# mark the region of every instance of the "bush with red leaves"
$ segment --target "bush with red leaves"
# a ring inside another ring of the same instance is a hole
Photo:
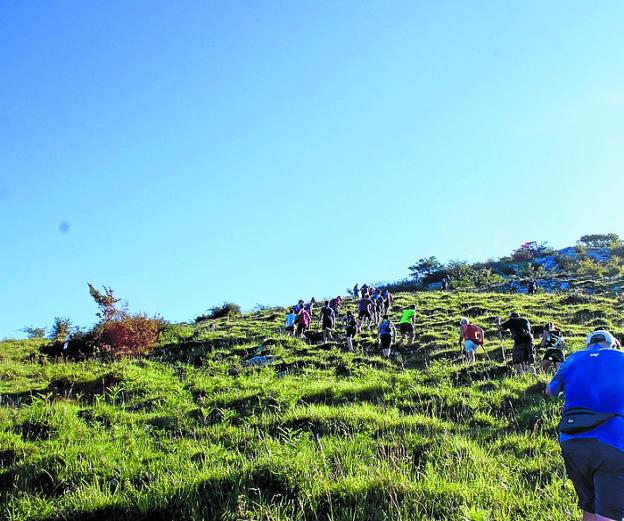
[[[127,315],[113,320],[100,323],[96,328],[96,343],[102,351],[115,356],[133,356],[145,354],[157,343],[163,323],[161,319],[151,318],[143,314]]]
[[[162,319],[155,317],[150,317],[145,314],[130,314],[124,309],[118,309],[119,299],[115,297],[112,289],[105,286],[103,292],[99,291],[89,282],[89,289],[91,295],[100,309],[97,315],[101,320],[94,328],[94,342],[99,350],[113,356],[135,356],[147,353],[157,342],[164,323]]]

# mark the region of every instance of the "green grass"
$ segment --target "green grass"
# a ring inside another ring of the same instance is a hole
[[[38,356],[39,341],[7,341],[0,343],[0,489],[2,518],[13,520],[42,519],[83,519],[362,520],[418,519],[481,520],[513,519],[562,520],[577,517],[573,488],[565,477],[555,432],[561,402],[543,397],[546,376],[516,378],[501,357],[500,343],[494,333],[493,317],[518,310],[538,326],[551,319],[562,326],[572,350],[581,348],[587,330],[601,323],[617,331],[623,326],[616,300],[600,297],[572,298],[568,295],[516,295],[432,292],[398,295],[396,305],[417,304],[418,350],[403,353],[402,359],[390,362],[380,357],[372,333],[365,332],[358,340],[356,353],[346,353],[340,344],[311,345],[277,334],[285,310],[268,309],[234,318],[168,326],[157,349],[141,360],[56,362]],[[492,337],[475,366],[465,366],[457,349],[458,319],[466,314]],[[248,368],[242,363],[261,347],[278,359],[271,367]],[[511,340],[505,339],[504,346],[511,353]]]

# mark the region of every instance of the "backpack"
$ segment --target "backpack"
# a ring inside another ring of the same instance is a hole
[[[321,309],[321,313],[322,313],[324,318],[326,319],[330,319],[333,318],[334,314],[334,309],[333,309],[330,307],[324,307]]]
[[[389,320],[384,320],[380,323],[379,328],[379,334],[382,335],[392,334],[391,324]]]
[[[465,340],[470,340],[475,343],[479,345],[483,345],[483,340],[480,328],[472,324],[465,324],[463,334]]]
[[[345,323],[347,327],[354,328],[357,326],[357,322],[355,317],[352,314],[351,316],[347,316],[345,319]]]
[[[372,302],[370,299],[364,298],[359,301],[358,306],[358,310],[361,311],[367,311],[370,309]]]
[[[545,343],[545,348],[548,349],[563,349],[563,341],[561,337],[553,332],[551,332],[548,336]]]
[[[304,310],[303,310],[298,313],[297,318],[297,323],[300,324],[307,326],[309,325],[309,314]]]

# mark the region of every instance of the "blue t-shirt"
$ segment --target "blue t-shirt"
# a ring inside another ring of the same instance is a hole
[[[549,384],[550,392],[555,395],[563,390],[565,402],[564,408],[579,407],[586,408],[598,412],[624,414],[624,352],[614,349],[607,349],[596,346],[571,354],[561,366]],[[624,451],[624,417],[617,416],[592,430],[577,434],[560,434],[560,442],[580,438],[592,438]]]

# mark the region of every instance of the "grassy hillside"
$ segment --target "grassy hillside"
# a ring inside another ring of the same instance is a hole
[[[550,319],[561,325],[573,350],[580,348],[586,331],[600,324],[620,332],[623,324],[615,299],[570,295],[515,295],[431,292],[398,295],[396,306],[417,303],[418,349],[392,361],[381,359],[370,332],[357,339],[357,353],[345,353],[340,344],[309,345],[277,333],[285,310],[271,310],[197,324],[168,326],[157,349],[142,360],[55,362],[38,355],[39,341],[6,341],[0,344],[0,488],[3,519],[212,519],[235,520],[275,519],[336,520],[431,519],[470,520],[502,519],[563,520],[576,516],[574,491],[564,475],[555,429],[561,402],[543,397],[545,377],[513,377],[491,323],[494,316],[518,310],[539,326]],[[459,317],[467,316],[485,328],[491,339],[473,367],[463,364],[457,345]],[[258,352],[277,356],[273,365],[247,368],[244,362]],[[511,353],[511,340],[505,339],[504,346]]]

